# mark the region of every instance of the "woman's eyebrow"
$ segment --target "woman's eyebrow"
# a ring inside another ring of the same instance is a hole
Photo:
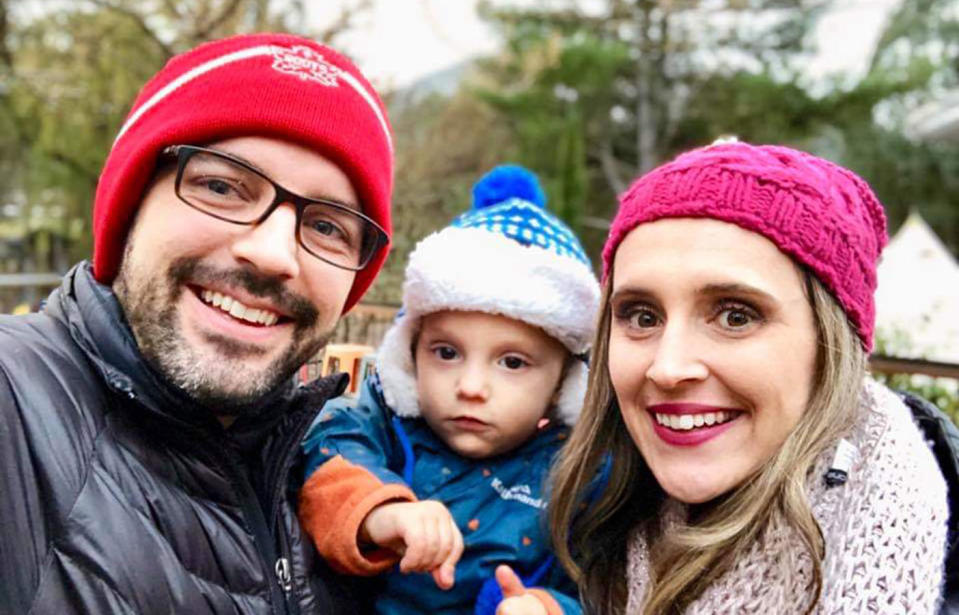
[[[652,292],[644,288],[635,286],[624,286],[613,291],[609,300],[610,303],[620,300],[626,299],[651,298],[655,296]]]
[[[724,295],[744,295],[753,297],[767,301],[776,301],[775,297],[770,293],[752,285],[738,283],[715,283],[704,285],[698,289],[698,293],[709,296]]]

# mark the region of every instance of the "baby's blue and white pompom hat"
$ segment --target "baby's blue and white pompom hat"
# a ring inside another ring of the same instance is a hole
[[[422,239],[410,254],[403,287],[403,308],[377,351],[377,369],[384,399],[399,417],[420,417],[412,345],[423,315],[446,310],[475,311],[506,316],[538,327],[562,343],[576,358],[568,366],[553,415],[570,427],[579,416],[586,389],[588,372],[585,359],[592,341],[600,293],[599,284],[580,242],[565,224],[546,209],[545,197],[535,174],[517,165],[496,166],[473,186],[473,207],[456,218],[449,226]]]

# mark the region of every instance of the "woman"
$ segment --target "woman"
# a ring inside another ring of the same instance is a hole
[[[873,344],[876,262],[887,237],[882,208],[865,182],[844,168],[789,148],[730,143],[692,151],[640,178],[623,196],[604,250],[604,298],[585,409],[555,470],[551,528],[559,558],[578,580],[587,609],[596,613],[932,613],[939,601],[947,522],[946,486],[932,456],[899,397],[866,377],[866,357]]]

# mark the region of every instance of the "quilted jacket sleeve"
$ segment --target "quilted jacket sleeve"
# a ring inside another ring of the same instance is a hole
[[[945,579],[939,613],[943,615],[959,614],[959,430],[949,417],[935,405],[925,399],[904,391],[896,391],[912,412],[913,419],[922,432],[937,462],[940,471],[947,484],[949,515],[945,565]]]
[[[0,363],[0,580],[0,613],[29,613],[34,594],[39,584],[40,573],[47,549],[48,531],[40,489],[33,466],[34,461],[20,411],[8,378]]]

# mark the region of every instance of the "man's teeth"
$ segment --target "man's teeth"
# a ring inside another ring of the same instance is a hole
[[[203,301],[228,313],[235,318],[245,320],[252,323],[270,326],[275,325],[279,317],[275,313],[265,310],[247,307],[232,297],[208,290],[202,290],[201,297]]]
[[[654,413],[655,419],[659,424],[670,428],[674,430],[689,430],[706,425],[710,426],[727,422],[736,416],[733,412],[720,411],[701,414],[685,414],[681,415],[671,414],[664,414]]]

